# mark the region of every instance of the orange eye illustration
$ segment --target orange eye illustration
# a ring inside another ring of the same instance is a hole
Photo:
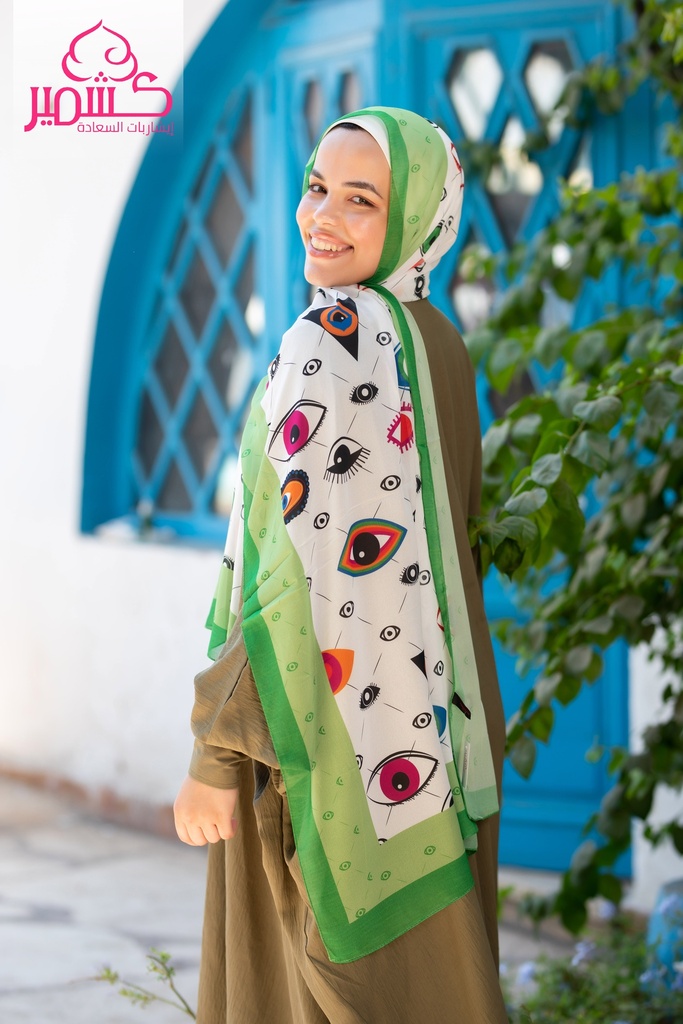
[[[305,509],[309,494],[309,477],[303,470],[294,470],[287,475],[281,489],[282,505],[284,521],[286,525]]]
[[[349,681],[354,663],[354,650],[340,648],[322,651],[322,657],[333,694],[340,692]]]
[[[337,569],[352,576],[360,576],[376,571],[387,563],[397,552],[406,534],[406,528],[389,521],[378,519],[363,519],[353,524],[349,530]]]

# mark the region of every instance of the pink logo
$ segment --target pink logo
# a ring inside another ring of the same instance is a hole
[[[101,19],[97,24],[74,37],[60,64],[65,76],[78,85],[65,85],[52,92],[53,86],[42,86],[42,103],[40,98],[41,86],[31,86],[32,113],[30,122],[24,126],[24,131],[31,131],[39,124],[43,126],[70,126],[78,123],[78,132],[123,132],[123,120],[100,123],[93,119],[161,118],[170,113],[174,101],[168,89],[150,84],[157,81],[157,76],[148,71],[138,71],[138,60],[125,36],[105,26]],[[147,127],[147,132],[163,132],[173,135],[173,123],[166,127]],[[145,131],[145,125],[127,126],[127,131]]]

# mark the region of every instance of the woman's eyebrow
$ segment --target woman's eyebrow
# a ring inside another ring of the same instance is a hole
[[[360,180],[348,181],[342,183],[343,187],[357,188],[370,191],[377,195],[381,199],[383,198],[375,186],[371,182]],[[311,177],[316,176],[320,181],[324,182],[325,178],[316,168],[312,168],[310,172]]]

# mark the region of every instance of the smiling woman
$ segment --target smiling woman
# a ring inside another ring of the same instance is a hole
[[[198,1018],[201,1024],[341,1024],[390,1020],[405,1024],[426,1018],[437,1024],[507,1024],[497,973],[496,861],[504,721],[467,516],[478,511],[481,449],[472,366],[457,331],[427,301],[430,271],[456,239],[464,178],[454,145],[436,124],[403,109],[374,107],[343,117],[323,134],[306,168],[297,219],[305,250],[305,277],[316,289],[313,300],[288,331],[254,398],[240,453],[241,479],[209,622],[214,665],[196,677],[194,760],[175,805],[178,835],[193,846],[211,843]]]
[[[377,142],[360,125],[342,124],[326,135],[318,149],[315,166],[310,171],[308,187],[297,209],[297,220],[306,253],[304,273],[308,283],[324,287],[356,284],[372,276],[378,266],[386,234],[391,174],[387,159]],[[352,136],[349,129],[356,129]]]

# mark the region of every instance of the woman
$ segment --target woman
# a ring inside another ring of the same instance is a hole
[[[211,842],[198,1017],[200,1024],[344,1024],[363,1021],[506,1024],[497,976],[496,860],[504,723],[477,569],[467,536],[467,516],[479,511],[480,441],[473,372],[458,332],[427,300],[429,272],[456,238],[464,179],[454,146],[438,126],[406,110],[375,107],[342,117],[323,134],[306,169],[297,220],[306,252],[305,277],[318,288],[312,304],[291,327],[256,394],[241,447],[242,500],[231,519],[223,567],[209,621],[215,664],[197,677],[193,722],[196,744],[189,775],[175,803],[179,837],[194,846]]]

